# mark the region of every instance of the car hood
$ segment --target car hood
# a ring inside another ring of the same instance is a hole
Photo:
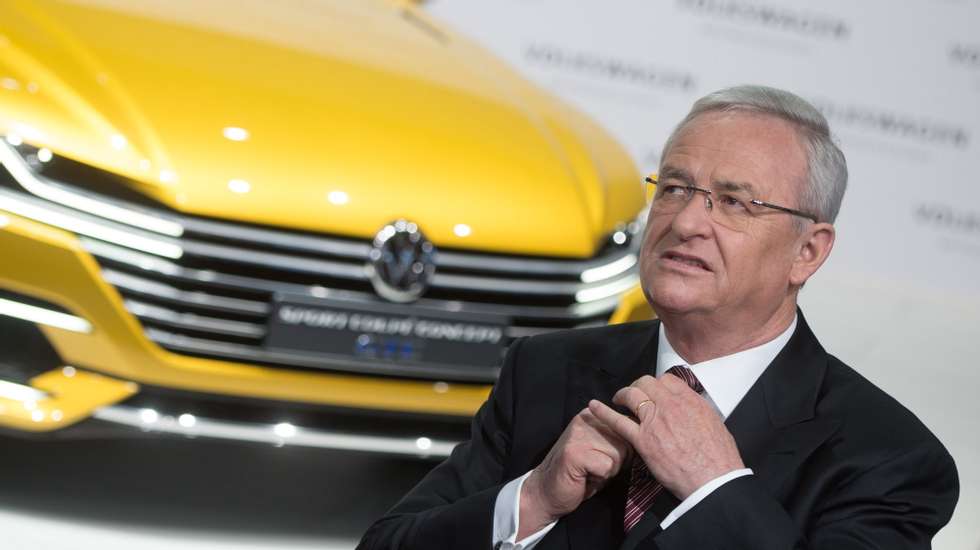
[[[100,0],[93,2],[4,3],[0,11],[0,132],[13,133],[65,156],[130,178],[135,188],[181,212],[236,221],[367,238],[392,219],[414,220],[437,245],[511,253],[582,257],[592,255],[615,225],[635,217],[645,200],[633,164],[619,146],[593,123],[530,86],[498,61],[411,8],[392,3],[335,1],[301,2],[289,14],[277,3],[256,0],[195,2]]]

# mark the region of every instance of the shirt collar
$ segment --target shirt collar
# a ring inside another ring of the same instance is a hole
[[[723,418],[727,418],[759,377],[787,343],[795,330],[797,323],[796,315],[788,328],[772,340],[761,345],[729,355],[694,364],[688,364],[672,347],[666,334],[666,330],[661,322],[658,339],[658,353],[656,369],[656,377],[661,377],[667,370],[676,365],[684,365],[689,367],[704,387],[706,396]]]

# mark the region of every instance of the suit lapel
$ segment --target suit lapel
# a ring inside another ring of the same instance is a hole
[[[799,310],[797,328],[789,341],[727,419],[726,425],[735,438],[744,462],[774,493],[808,455],[828,437],[837,424],[836,419],[816,416],[816,406],[826,369],[827,355],[808,326]]]
[[[818,414],[817,405],[827,366],[827,354],[809,328],[801,312],[798,309],[798,326],[792,338],[728,419],[727,425],[737,442],[745,463],[774,496],[783,500],[791,494],[799,467],[839,426],[839,418]]]
[[[596,399],[617,408],[611,401],[616,391],[628,385],[644,374],[653,374],[655,367],[659,321],[652,321],[627,339],[615,342],[615,348],[608,356],[587,361],[571,358],[569,362],[570,371],[566,378],[567,382],[564,421],[564,426],[588,404],[589,400]],[[563,532],[556,537],[567,545],[554,548],[566,547],[573,550],[593,550],[597,548],[613,548],[619,545],[623,537],[623,511],[627,486],[629,482],[629,469],[625,468],[607,487],[586,501],[576,510],[563,519],[556,528],[563,527]],[[550,544],[541,548],[552,548]]]

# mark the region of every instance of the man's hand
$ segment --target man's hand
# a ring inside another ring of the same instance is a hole
[[[592,496],[617,474],[630,455],[629,445],[611,429],[596,418],[587,407],[574,417],[540,465],[534,469],[523,485],[520,497],[518,541],[573,511],[585,500]]]
[[[625,416],[596,400],[590,401],[589,410],[610,429],[628,442],[660,483],[679,499],[684,500],[699,488],[717,477],[744,467],[734,439],[718,414],[705,399],[689,388],[686,383],[676,376],[665,376],[659,379],[646,375],[616,393],[613,402],[635,413],[635,418]]]

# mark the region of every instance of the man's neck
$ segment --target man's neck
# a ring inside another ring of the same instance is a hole
[[[720,320],[715,316],[687,315],[680,316],[667,313],[659,315],[667,337],[671,345],[678,354],[690,364],[694,364],[729,355],[764,344],[772,340],[787,329],[793,321],[796,309],[795,302],[780,307],[774,314],[761,322],[728,317]]]

